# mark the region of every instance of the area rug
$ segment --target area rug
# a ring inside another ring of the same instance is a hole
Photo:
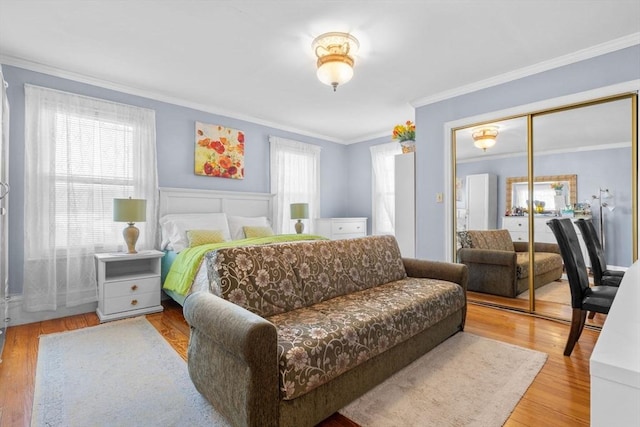
[[[31,426],[206,426],[228,426],[225,421],[195,389],[188,375],[186,363],[143,316],[73,331],[40,336]]]
[[[546,354],[462,332],[457,334],[340,411],[340,413],[364,427],[419,426],[470,426],[487,427],[503,425],[546,361]]]
[[[535,290],[535,294],[536,300],[557,303],[567,305],[571,305],[571,297],[569,284],[565,279],[560,281],[555,281],[540,287]],[[528,290],[518,295],[517,298],[522,299],[529,299],[529,292]]]

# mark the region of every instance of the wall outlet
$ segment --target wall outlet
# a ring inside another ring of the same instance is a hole
[[[436,193],[436,202],[439,203],[443,203],[443,199],[444,197],[443,193],[439,192],[440,193]]]

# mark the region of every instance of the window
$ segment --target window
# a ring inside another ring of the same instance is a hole
[[[304,232],[313,232],[313,219],[320,217],[320,147],[313,145],[271,136],[270,141],[270,168],[271,192],[275,194],[274,211],[274,225],[276,233],[295,233],[294,224],[290,217],[290,203],[309,203],[309,220]]]
[[[94,253],[121,250],[124,245],[122,230],[127,224],[113,222],[113,198],[142,198],[147,200],[147,222],[136,224],[140,231],[137,249],[154,248],[156,239],[156,202],[157,184],[155,134],[155,113],[150,110],[25,84],[26,119],[25,124],[25,246],[24,288],[25,308],[30,311],[55,310],[57,306],[57,294],[63,295],[67,307],[97,300]]]
[[[372,232],[374,235],[379,234],[394,234],[395,202],[395,155],[401,154],[402,150],[400,144],[394,142],[392,143],[382,144],[370,147],[372,162],[372,186],[373,190],[372,201]]]

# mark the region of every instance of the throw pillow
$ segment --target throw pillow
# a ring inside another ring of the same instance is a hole
[[[273,230],[268,226],[244,226],[243,228],[246,238],[260,237],[264,237],[273,236],[274,234]]]
[[[223,230],[188,230],[187,235],[189,247],[201,246],[200,245],[215,243],[220,243],[225,242]]]

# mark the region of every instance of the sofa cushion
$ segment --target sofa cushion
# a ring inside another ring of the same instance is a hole
[[[536,252],[534,256],[535,264],[535,275],[541,275],[556,269],[562,270],[563,266],[562,258],[558,253]],[[519,252],[516,254],[517,260],[517,279],[527,278],[529,274],[529,263],[528,252]]]
[[[459,233],[459,240],[463,248],[492,249],[490,250],[514,251],[514,246],[509,231],[505,229],[499,229],[497,230],[471,230]]]
[[[293,399],[327,382],[355,366],[383,352],[388,348],[406,340],[464,307],[465,297],[463,288],[454,283],[431,279],[408,278],[345,295],[304,308],[267,317],[277,327],[281,397],[286,400]]]
[[[357,239],[309,241],[219,249],[206,255],[207,266],[212,293],[237,304],[261,316],[265,317],[312,305],[338,296],[406,278],[406,274],[397,243],[393,236],[371,236]]]

